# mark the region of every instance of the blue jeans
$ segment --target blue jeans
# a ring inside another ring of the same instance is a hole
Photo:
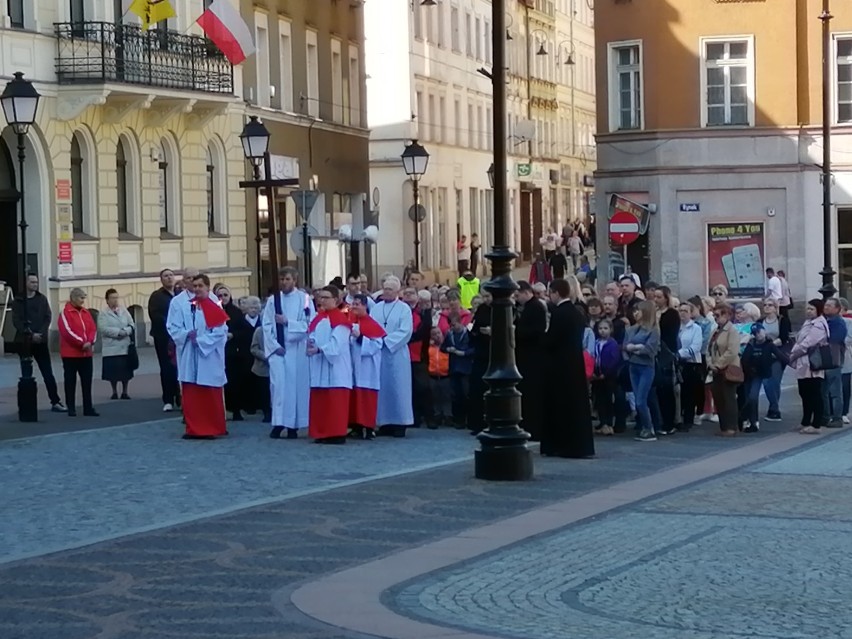
[[[761,387],[765,385],[767,382],[771,382],[771,378],[763,379],[757,377],[746,380],[746,401],[744,415],[745,420],[752,426],[756,425],[759,419],[759,400]]]
[[[762,385],[769,403],[768,413],[776,413],[780,412],[779,408],[782,380],[784,372],[784,367],[781,363],[777,361],[773,363],[771,371],[771,377],[762,380]]]
[[[842,405],[843,401],[842,392],[842,369],[838,368],[824,371],[825,377],[822,383],[822,393],[824,412],[824,418],[827,420],[840,420],[842,416]]]
[[[631,363],[629,363],[629,374],[635,400],[637,419],[637,424],[643,430],[654,431],[649,404],[649,396],[652,390],[655,371],[653,366],[647,366]]]

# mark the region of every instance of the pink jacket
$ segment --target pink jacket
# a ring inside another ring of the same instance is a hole
[[[815,319],[806,321],[798,333],[790,355],[790,366],[794,368],[798,379],[824,378],[824,371],[811,371],[808,355],[808,351],[817,346],[828,343],[829,335],[828,324],[824,317],[819,316]]]

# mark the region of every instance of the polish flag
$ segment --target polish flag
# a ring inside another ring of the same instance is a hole
[[[231,64],[236,65],[241,63],[256,50],[250,29],[230,0],[214,0],[210,6],[199,18],[197,22],[210,40],[221,50]]]

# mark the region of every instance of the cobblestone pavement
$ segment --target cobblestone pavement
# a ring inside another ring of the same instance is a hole
[[[400,587],[386,597],[389,607],[406,615],[442,625],[498,636],[538,639],[568,636],[592,639],[639,637],[646,639],[727,639],[734,637],[781,639],[852,637],[848,593],[852,585],[852,514],[847,503],[852,481],[852,435],[846,434],[787,456],[671,493],[497,552]]]
[[[417,432],[412,439],[335,447],[308,446],[307,442],[271,442],[262,434],[237,433],[227,442],[181,442],[177,425],[140,426],[0,443],[0,482],[4,496],[0,532],[7,554],[44,553],[59,545],[122,534],[133,526],[160,525],[179,519],[197,518],[213,509],[234,509],[253,499],[268,502],[240,511],[0,565],[0,636],[4,639],[160,639],[196,637],[207,639],[341,639],[355,636],[314,622],[286,603],[286,593],[309,580],[365,561],[685,462],[753,442],[791,427],[777,424],[758,435],[728,441],[712,436],[711,426],[649,445],[618,437],[599,442],[598,460],[536,459],[536,480],[519,484],[486,483],[472,480],[471,437],[455,431]],[[448,459],[461,452],[468,462],[356,484],[347,482]],[[636,531],[629,530],[620,537],[625,556],[637,554],[626,544]],[[305,488],[335,488],[331,490],[296,497]]]

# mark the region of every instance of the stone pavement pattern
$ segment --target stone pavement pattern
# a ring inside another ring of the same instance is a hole
[[[771,639],[852,637],[848,592],[852,586],[852,514],[847,501],[852,484],[852,436],[847,434],[802,451],[623,509],[545,537],[533,539],[398,588],[385,599],[395,611],[444,626],[521,639],[642,637],[648,639],[727,639],[733,636]]]
[[[598,461],[537,460],[536,481],[522,484],[483,483],[471,480],[472,461],[288,499],[287,485],[335,487],[358,473],[373,477],[388,461],[410,470],[418,454],[432,462],[453,456],[453,446],[470,452],[473,439],[456,431],[419,432],[410,440],[330,448],[304,445],[299,449],[248,434],[217,442],[181,442],[173,430],[166,435],[156,427],[140,426],[66,436],[84,443],[57,445],[65,436],[0,443],[0,469],[16,457],[28,458],[0,478],[0,486],[18,502],[15,508],[0,515],[1,535],[20,551],[47,552],[53,545],[103,532],[116,536],[136,509],[153,523],[173,521],[193,508],[209,509],[224,493],[232,509],[241,500],[259,495],[269,503],[233,513],[99,543],[91,546],[0,565],[0,636],[4,639],[160,639],[194,637],[209,639],[341,639],[355,635],[316,623],[287,604],[287,592],[307,580],[464,530],[767,437],[767,433],[726,442],[710,435],[712,428],[646,446],[620,437],[600,442]],[[38,517],[21,516],[29,507],[41,513]],[[190,497],[184,493],[197,482],[200,489]],[[180,473],[194,473],[190,483]],[[62,485],[81,474],[67,489]],[[121,454],[121,463],[107,460]],[[73,504],[63,512],[63,500]],[[142,476],[157,478],[144,484]]]

